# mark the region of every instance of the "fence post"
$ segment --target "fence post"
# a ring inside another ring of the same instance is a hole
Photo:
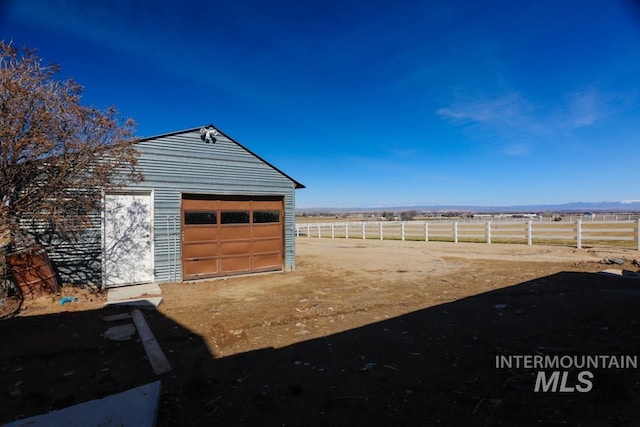
[[[321,238],[321,227],[319,224],[317,227],[318,234],[318,238]]]
[[[581,249],[581,242],[582,238],[581,233],[581,228],[582,223],[581,219],[577,219],[576,222],[576,243],[577,249]]]
[[[486,236],[487,244],[491,244],[491,221],[487,221],[486,224]]]
[[[300,226],[296,225],[296,237],[299,237],[300,233],[299,235],[299,227]]]
[[[345,238],[348,239],[349,239],[348,227],[348,223],[345,223]]]
[[[637,223],[637,232],[636,236],[637,244],[637,250],[640,251],[640,218],[638,218]]]
[[[331,238],[334,239],[335,237],[335,225],[333,224],[331,224]]]
[[[365,228],[365,224],[363,221],[362,226],[362,239],[364,240],[366,239]]]
[[[425,222],[424,230],[425,236],[425,242],[428,242],[428,222]]]
[[[532,221],[530,220],[528,221],[527,222],[527,243],[530,247],[532,244]]]
[[[454,221],[453,225],[454,243],[458,243],[458,222],[456,221]]]
[[[403,221],[401,224],[401,240],[404,241],[405,241],[405,224]]]
[[[379,222],[379,230],[380,240],[383,240],[383,223],[381,222]]]
[[[310,225],[307,225],[307,237],[310,237]]]

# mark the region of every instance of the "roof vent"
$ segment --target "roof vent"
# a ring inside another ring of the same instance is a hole
[[[211,126],[207,126],[209,127],[203,127],[200,129],[201,139],[206,143],[214,143],[217,141],[216,140],[215,136],[219,135],[218,131],[214,128]]]

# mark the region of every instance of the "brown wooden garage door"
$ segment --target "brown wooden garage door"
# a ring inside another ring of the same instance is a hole
[[[282,270],[284,249],[283,228],[283,197],[236,197],[232,198],[216,196],[183,195],[182,204],[182,254],[183,276],[185,280],[262,271]]]

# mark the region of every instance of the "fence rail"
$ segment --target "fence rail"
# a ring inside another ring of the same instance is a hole
[[[521,243],[531,245],[538,242],[550,244],[555,243],[582,248],[583,244],[596,245],[612,245],[640,250],[640,220],[604,221],[585,221],[578,219],[571,222],[547,222],[533,221],[495,222],[491,221],[479,222],[441,221],[434,222],[426,221],[399,221],[322,223],[296,224],[296,237],[330,238],[428,241],[432,240],[460,242],[509,243]]]

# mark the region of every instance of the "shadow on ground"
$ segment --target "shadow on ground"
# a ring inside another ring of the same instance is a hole
[[[533,392],[538,369],[496,368],[496,355],[640,355],[640,280],[596,274],[564,272],[494,291],[443,304],[345,332],[276,349],[262,349],[215,360],[201,338],[158,312],[146,312],[148,322],[175,369],[161,377],[163,390],[158,426],[216,425],[517,425],[637,425],[640,420],[640,369],[593,369],[592,390],[588,392],[540,393]],[[113,310],[103,310],[11,319],[0,322],[0,423],[33,415],[117,392],[156,380],[140,342],[110,342],[101,337],[108,325],[101,319]],[[579,370],[569,369],[568,386],[575,385]]]

